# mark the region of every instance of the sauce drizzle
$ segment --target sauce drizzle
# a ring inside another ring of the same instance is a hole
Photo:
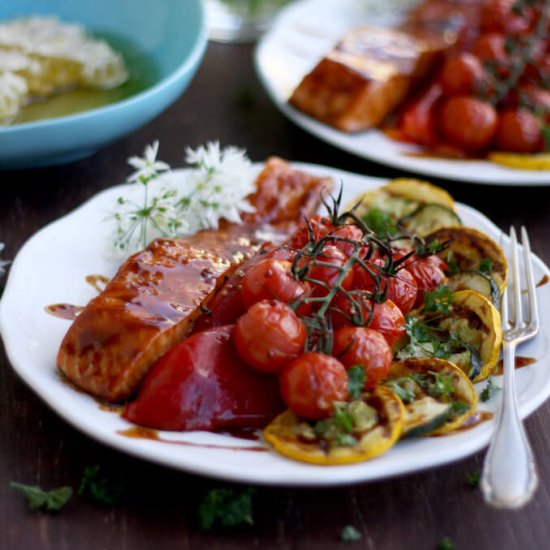
[[[269,448],[261,446],[232,446],[212,444],[188,442],[189,441],[175,441],[161,438],[156,430],[139,426],[134,426],[134,427],[124,430],[117,431],[116,433],[125,437],[158,441],[166,443],[191,447],[236,451],[267,452]]]
[[[536,285],[536,287],[540,287],[550,282],[550,279],[548,275],[546,273]]]
[[[84,308],[82,306],[78,306],[70,304],[62,304],[57,304],[49,305],[45,307],[45,311],[49,314],[55,317],[62,319],[71,320],[75,320]]]
[[[536,362],[537,359],[530,357],[515,356],[515,369],[519,369],[530,365]],[[497,376],[503,374],[503,359],[500,359],[492,373],[492,374]]]
[[[456,432],[467,431],[493,418],[494,414],[488,411],[480,411],[478,410],[470,416],[463,425],[455,429],[454,432]],[[450,432],[451,435],[453,432]]]

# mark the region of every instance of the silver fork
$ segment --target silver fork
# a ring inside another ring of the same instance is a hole
[[[516,346],[536,336],[539,329],[538,307],[529,240],[525,227],[521,228],[523,251],[523,268],[527,297],[525,308],[523,304],[520,262],[516,232],[513,226],[510,231],[511,247],[511,263],[512,279],[510,287],[505,290],[502,303],[503,353],[504,370],[502,403],[498,424],[486,455],[480,484],[486,502],[498,508],[519,508],[528,502],[533,495],[538,485],[538,476],[531,449],[519,416],[515,385],[515,354]],[[508,302],[510,293],[512,294],[510,308]]]

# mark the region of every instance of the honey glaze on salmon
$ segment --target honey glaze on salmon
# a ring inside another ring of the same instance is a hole
[[[130,257],[98,296],[92,300],[77,317],[62,342],[57,359],[58,368],[77,386],[94,395],[111,402],[126,400],[133,394],[154,362],[188,334],[195,320],[218,289],[233,272],[244,258],[253,254],[263,240],[262,233],[284,237],[291,233],[302,216],[311,216],[318,206],[321,189],[330,187],[331,179],[316,177],[294,169],[282,159],[274,158],[268,161],[257,179],[257,192],[249,198],[256,212],[243,216],[243,224],[221,224],[219,230],[203,231],[184,240],[159,239],[154,241],[144,250]]]

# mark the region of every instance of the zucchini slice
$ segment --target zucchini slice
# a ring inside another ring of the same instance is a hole
[[[461,220],[454,210],[446,206],[439,204],[429,203],[427,204],[422,204],[411,213],[400,218],[397,223],[399,227],[417,234],[421,236],[425,236],[438,229],[450,226],[462,226]]]
[[[492,303],[478,292],[470,290],[460,290],[455,293],[453,302],[449,313],[432,320],[428,317],[427,322],[448,334],[453,335],[470,347],[473,352],[453,355],[450,359],[458,366],[475,382],[485,379],[495,367],[499,358],[502,339],[502,331],[500,315],[498,311]],[[478,369],[472,369],[472,359],[479,359],[480,364]]]
[[[359,217],[363,217],[370,209],[378,209],[392,217],[395,221],[413,212],[422,204],[437,204],[454,211],[454,202],[450,194],[443,189],[423,181],[405,178],[398,178],[385,185],[362,194],[346,206],[347,211],[360,203],[355,212]]]
[[[496,242],[480,231],[469,227],[445,227],[437,230],[426,237],[427,242],[437,241],[441,243],[449,242],[449,247],[438,255],[445,261],[449,261],[449,253],[455,263],[455,267],[460,271],[479,271],[483,263],[489,261],[490,265],[486,273],[495,281],[502,293],[506,285],[508,273],[508,266],[505,254]]]
[[[320,465],[334,465],[349,464],[364,461],[384,453],[394,445],[401,435],[403,418],[405,413],[403,402],[390,390],[382,385],[363,393],[362,401],[372,412],[373,420],[367,427],[351,432],[356,443],[347,445],[331,443],[317,436],[312,424],[301,419],[289,409],[274,419],[265,429],[263,433],[265,440],[278,452],[287,457],[303,462]],[[358,402],[352,402],[350,406]]]
[[[391,388],[403,400],[405,408],[405,415],[403,423],[403,437],[409,437],[444,434],[453,431],[463,424],[475,411],[478,403],[478,395],[473,385],[463,371],[447,360],[431,358],[410,359],[394,364],[390,376],[384,384]]]
[[[500,311],[501,299],[501,294],[500,289],[492,277],[483,273],[476,271],[463,271],[450,276],[446,284],[454,291],[465,290],[469,289],[478,292],[491,301],[496,308]]]

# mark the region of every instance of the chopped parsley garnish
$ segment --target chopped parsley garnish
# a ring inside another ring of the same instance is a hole
[[[365,368],[361,365],[354,365],[348,369],[348,382],[350,399],[354,400],[356,399],[360,399],[363,388],[365,384],[366,378]]]
[[[220,488],[210,490],[205,497],[199,506],[198,513],[200,525],[203,530],[211,530],[215,525],[219,525],[229,527],[240,525],[254,525],[252,514],[252,497],[254,493],[254,489],[250,488],[240,491]]]
[[[452,412],[454,415],[459,416],[463,414],[468,411],[470,407],[468,404],[461,401],[454,401],[451,406]]]
[[[380,238],[384,239],[392,236],[397,233],[397,227],[390,215],[378,208],[371,208],[363,215],[362,220],[368,228],[369,228]]]
[[[450,400],[451,397],[454,391],[453,381],[451,375],[445,375],[434,371],[430,371],[426,374],[416,373],[412,373],[409,375],[429,396]]]
[[[481,400],[484,402],[488,401],[496,392],[500,390],[500,388],[494,384],[493,377],[490,375],[487,380],[486,384],[480,395]]]
[[[493,262],[488,258],[484,258],[480,263],[479,268],[480,273],[489,274],[492,272],[493,268]]]
[[[477,488],[479,485],[481,476],[481,472],[479,468],[475,470],[472,473],[467,476],[466,481],[467,485],[473,488]]]
[[[86,496],[103,505],[112,506],[119,502],[124,491],[123,486],[120,482],[112,480],[102,472],[99,465],[85,467],[83,477],[77,492],[79,496]]]
[[[72,487],[65,486],[49,491],[45,491],[37,486],[30,486],[15,482],[11,482],[10,486],[15,489],[23,493],[26,499],[29,509],[33,510],[42,509],[51,512],[55,512],[61,510],[66,504],[72,496]]]
[[[415,399],[416,395],[414,390],[414,386],[411,382],[411,379],[409,377],[391,381],[386,384],[404,403],[412,403]]]
[[[351,525],[347,525],[342,529],[341,536],[341,540],[344,542],[354,542],[359,541],[362,537],[361,532]]]
[[[449,274],[453,275],[459,273],[460,269],[457,262],[455,257],[453,251],[449,251],[447,255],[446,262],[448,266],[448,270]]]
[[[437,312],[445,314],[449,312],[455,296],[454,292],[447,286],[443,284],[439,284],[433,291],[428,291],[424,293],[424,300],[425,298],[424,309],[427,312]]]

